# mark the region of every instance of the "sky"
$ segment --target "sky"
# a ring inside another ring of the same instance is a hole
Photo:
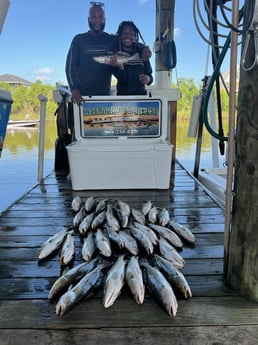
[[[0,37],[0,74],[12,74],[33,82],[39,79],[44,83],[54,85],[58,82],[67,85],[64,69],[67,52],[73,37],[77,34],[88,30],[88,24],[87,20],[90,1],[82,0],[11,0],[9,9]],[[200,36],[195,26],[193,14],[193,0],[176,0],[175,11],[174,37],[177,53],[177,65],[172,74],[172,81],[176,83],[178,78],[193,78],[198,84],[208,71],[207,69],[207,57],[209,53],[208,46]],[[152,50],[155,39],[155,14],[156,0],[132,0],[128,1],[114,0],[105,0],[106,21],[105,32],[115,33],[120,22],[124,20],[133,20],[138,27],[146,43]],[[155,72],[155,53],[152,53],[151,64]],[[204,36],[208,36],[207,30],[203,29]]]

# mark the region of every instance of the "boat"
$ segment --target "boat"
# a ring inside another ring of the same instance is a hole
[[[198,179],[204,187],[205,189],[223,208],[225,207],[226,199],[226,192],[227,172],[227,168],[202,168],[199,173]]]
[[[7,128],[11,128],[24,127],[34,127],[38,125],[39,124],[39,120],[9,120],[7,126]]]

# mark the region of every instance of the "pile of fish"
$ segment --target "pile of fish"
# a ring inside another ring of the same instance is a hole
[[[63,269],[62,275],[55,281],[48,294],[49,300],[57,300],[56,311],[58,315],[66,314],[83,299],[93,295],[99,289],[103,286],[103,304],[106,309],[112,306],[120,294],[124,286],[128,288],[137,303],[142,305],[145,295],[145,287],[165,309],[171,317],[175,316],[178,308],[177,297],[187,299],[192,296],[191,290],[188,283],[181,270],[185,266],[185,261],[180,253],[184,244],[195,244],[196,238],[188,228],[171,219],[167,208],[157,208],[150,200],[143,203],[141,209],[130,207],[128,203],[121,200],[104,199],[99,201],[93,196],[87,197],[85,201],[77,195],[71,202],[71,207],[74,213],[72,224],[65,227],[47,240],[40,249],[38,255],[39,261],[50,257],[52,253],[59,251],[60,259],[60,264]],[[75,236],[79,236],[81,240],[81,253],[82,263],[72,266],[75,258]]]

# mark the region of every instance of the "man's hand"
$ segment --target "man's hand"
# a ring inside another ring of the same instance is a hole
[[[143,48],[142,52],[141,56],[142,54],[142,59],[145,61],[149,59],[150,58],[152,54],[150,48],[147,46]]]
[[[72,101],[78,105],[80,105],[82,102],[82,97],[80,91],[77,89],[76,89],[72,91],[72,95],[71,97]]]
[[[111,56],[110,60],[110,64],[111,66],[119,68],[120,70],[124,69],[124,67],[123,63],[119,63],[118,60],[117,55],[112,55],[114,56]]]

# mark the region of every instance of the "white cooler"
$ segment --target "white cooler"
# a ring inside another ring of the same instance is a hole
[[[107,96],[105,97],[84,97],[85,103],[84,108],[74,105],[75,136],[76,140],[67,146],[71,180],[73,190],[124,189],[169,189],[173,145],[166,140],[167,134],[167,102],[160,99],[153,99],[134,96],[112,98]],[[121,111],[125,109],[127,103],[130,114],[123,115],[128,120],[121,123]],[[159,102],[158,122],[153,118],[152,109],[154,109],[154,116],[157,116],[155,108]],[[143,112],[139,117],[142,122],[137,123],[133,117],[139,112]],[[108,115],[111,98],[112,112]],[[141,110],[132,111],[137,105]],[[151,123],[156,125],[148,125],[148,119]],[[98,128],[94,127],[97,123]],[[145,117],[143,121],[141,116]]]

